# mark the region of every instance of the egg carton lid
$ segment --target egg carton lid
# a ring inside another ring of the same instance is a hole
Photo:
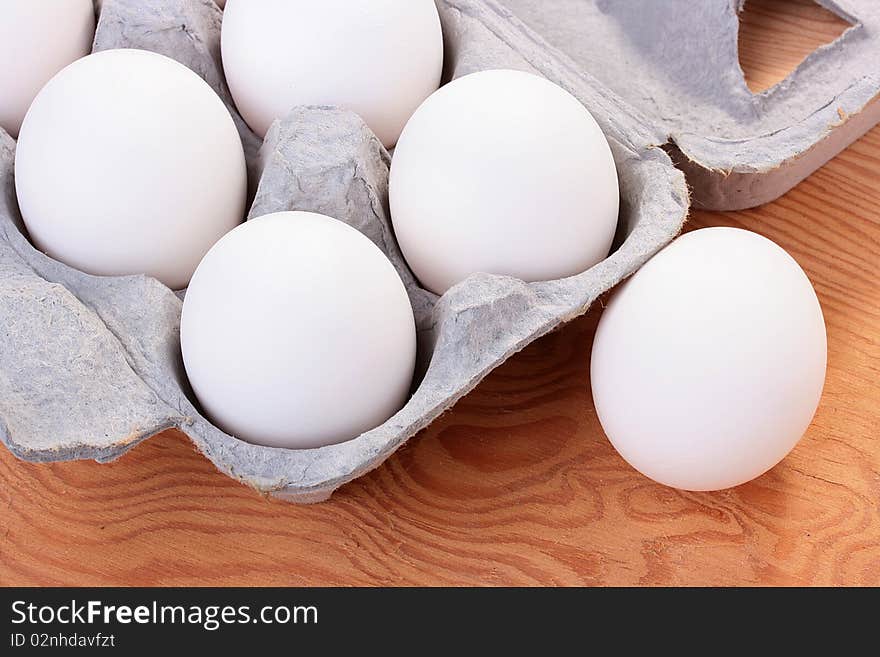
[[[838,39],[815,50],[785,79],[762,93],[752,93],[746,84],[739,60],[739,16],[748,0],[666,0],[662,2],[619,0],[501,0],[501,4],[553,45],[556,56],[589,73],[643,114],[645,123],[656,126],[658,143],[665,144],[678,165],[686,172],[696,206],[720,210],[744,209],[777,199],[880,121],[880,4],[874,0],[815,0],[819,4],[851,25]]]

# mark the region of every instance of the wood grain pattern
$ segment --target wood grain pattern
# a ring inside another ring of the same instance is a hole
[[[814,50],[837,39],[851,24],[819,5],[813,0],[747,0],[741,16],[740,39],[740,60],[749,88],[756,93],[766,90],[784,79]]]
[[[695,213],[688,226],[730,225],[757,230],[793,253],[814,281],[827,318],[830,368],[823,402],[809,433],[787,460],[754,483],[719,493],[683,493],[656,485],[631,470],[611,448],[598,425],[589,390],[588,361],[599,309],[531,346],[489,377],[477,390],[375,472],[339,491],[331,502],[308,508],[267,500],[216,472],[182,435],[169,431],[114,463],[23,464],[0,448],[0,585],[201,585],[686,584],[880,584],[880,135],[877,129],[781,200],[758,210],[729,214]]]

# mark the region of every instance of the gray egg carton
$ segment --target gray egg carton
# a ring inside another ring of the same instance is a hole
[[[785,80],[762,93],[754,95],[747,86],[738,59],[739,14],[748,0],[551,0],[502,0],[519,18],[567,56],[569,63],[588,72],[643,114],[645,123],[656,126],[676,164],[686,172],[694,206],[719,210],[745,209],[777,199],[880,121],[880,3],[875,0],[816,0],[819,4],[851,25],[838,39],[813,51]]]
[[[254,199],[249,217],[290,209],[322,212],[351,224],[371,238],[393,261],[410,292],[419,331],[420,366],[408,405],[386,423],[346,443],[312,450],[287,450],[253,445],[223,433],[199,412],[186,381],[179,349],[179,320],[183,296],[146,277],[91,277],[36,252],[23,234],[13,186],[14,141],[0,130],[0,409],[0,438],[17,457],[35,462],[80,459],[113,460],[146,438],[170,428],[180,428],[222,472],[259,490],[290,501],[305,503],[326,500],[336,488],[378,466],[405,442],[474,388],[489,372],[532,341],[585,312],[597,297],[631,274],[679,233],[688,212],[689,196],[684,176],[668,154],[685,154],[696,197],[734,206],[768,198],[852,139],[858,112],[878,91],[854,71],[865,68],[863,38],[848,37],[855,45],[824,49],[774,93],[747,98],[736,56],[737,4],[727,0],[644,2],[506,0],[504,4],[526,19],[531,28],[494,0],[438,0],[446,46],[446,79],[490,68],[514,68],[538,73],[568,89],[591,111],[609,139],[621,181],[621,213],[615,251],[605,260],[577,277],[534,284],[487,274],[474,275],[439,298],[420,288],[401,256],[392,232],[387,201],[389,155],[357,115],[336,108],[300,107],[275,124],[262,145],[238,117],[224,83],[219,54],[220,13],[211,0],[103,0],[94,49],[132,47],[153,50],[177,59],[201,75],[227,102],[240,128],[248,157]],[[783,110],[774,110],[774,94],[809,118],[791,128],[772,161],[773,135],[760,137]],[[809,71],[833,66],[859,82],[828,99]],[[726,136],[728,126],[745,126],[740,113],[749,102],[755,105],[755,139],[736,140]],[[823,131],[818,128],[838,104],[852,121]],[[658,34],[686,34],[672,45],[657,45]],[[863,15],[876,23],[877,11],[862,2]],[[747,192],[737,191],[739,180],[749,180]],[[718,178],[715,171],[735,172]]]

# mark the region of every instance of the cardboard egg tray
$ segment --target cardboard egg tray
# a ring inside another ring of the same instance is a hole
[[[737,58],[737,0],[643,2],[600,0],[437,0],[444,28],[446,80],[483,69],[512,68],[539,73],[570,91],[591,111],[609,139],[621,181],[621,212],[615,250],[606,260],[576,277],[533,284],[485,273],[472,276],[440,298],[420,288],[401,256],[391,228],[387,199],[390,156],[358,116],[338,108],[300,107],[275,124],[262,145],[236,113],[223,79],[219,44],[222,15],[211,0],[103,0],[94,50],[125,47],[153,50],[176,59],[200,74],[227,102],[243,136],[254,198],[249,217],[290,209],[322,212],[355,226],[381,247],[399,270],[411,297],[419,331],[420,364],[410,402],[385,424],[342,444],[311,450],[289,450],[252,445],[222,432],[198,411],[179,356],[179,321],[183,296],[146,277],[95,277],[78,272],[34,250],[24,234],[13,187],[14,141],[0,130],[0,437],[17,457],[31,461],[113,460],[147,438],[169,428],[180,428],[222,472],[261,491],[294,502],[321,502],[340,486],[374,468],[476,386],[493,369],[534,340],[586,311],[597,297],[631,274],[679,233],[688,212],[689,194],[684,174],[672,164],[675,157],[686,171],[696,199],[710,208],[743,207],[774,199],[880,120],[880,70],[880,8],[869,0],[824,4],[857,24],[837,42],[816,52],[787,80],[761,96],[748,93]],[[346,290],[339,290],[339,303],[346,303]]]

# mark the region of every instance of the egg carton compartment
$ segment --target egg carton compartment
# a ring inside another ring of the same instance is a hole
[[[659,143],[665,143],[676,164],[686,172],[695,206],[720,210],[745,209],[777,199],[880,122],[880,4],[874,0],[815,0],[823,7],[851,25],[838,39],[813,51],[784,81],[757,95],[747,87],[739,60],[739,16],[748,0],[665,0],[661,2],[630,0],[501,0],[502,4],[552,44],[556,57],[585,70],[644,114],[644,123],[657,126]]]
[[[532,341],[585,312],[598,296],[632,273],[678,234],[688,211],[688,193],[683,176],[660,145],[658,128],[619,96],[553,48],[499,4],[482,0],[438,0],[446,45],[446,80],[484,69],[513,68],[538,73],[569,90],[591,111],[610,141],[620,178],[621,210],[616,248],[607,259],[580,275],[562,280],[529,284],[510,278],[479,273],[439,297],[421,289],[401,256],[391,228],[387,195],[390,155],[357,115],[334,107],[299,107],[275,124],[262,145],[238,117],[223,79],[219,50],[221,15],[212,0],[103,0],[94,50],[129,47],[151,50],[174,58],[200,74],[226,100],[243,136],[254,189],[250,217],[287,209],[316,211],[341,219],[365,233],[389,256],[405,282],[413,304],[419,333],[420,366],[413,395],[404,408],[386,423],[346,443],[310,450],[277,449],[250,444],[216,429],[193,403],[180,356],[179,323],[183,297],[147,276],[94,277],[72,269],[35,250],[24,235],[13,188],[14,140],[0,131],[0,314],[4,342],[0,354],[0,439],[18,457],[33,461],[84,459],[111,461],[148,437],[170,428],[180,428],[222,472],[259,490],[290,501],[307,503],[326,499],[339,486],[371,470],[478,384],[489,372]]]

